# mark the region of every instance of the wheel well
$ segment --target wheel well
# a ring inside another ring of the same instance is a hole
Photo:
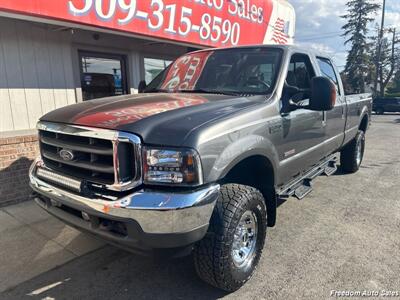
[[[367,115],[363,115],[365,116],[363,117],[359,127],[360,131],[361,130],[365,133],[367,131],[368,125],[368,117]]]
[[[263,195],[266,200],[268,222],[268,226],[275,226],[277,201],[274,185],[274,171],[272,163],[265,156],[258,155],[247,158],[241,161],[232,168],[225,177],[221,180],[221,184],[234,183],[241,184],[253,187],[259,190]]]

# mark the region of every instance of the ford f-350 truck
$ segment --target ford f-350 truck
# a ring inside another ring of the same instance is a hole
[[[263,250],[267,227],[275,226],[278,198],[292,196],[302,199],[312,190],[311,181],[318,175],[335,173],[338,153],[342,172],[357,172],[363,159],[366,132],[370,122],[371,102],[369,95],[345,95],[339,73],[328,56],[292,46],[267,46],[263,45],[198,51],[184,55],[176,60],[147,86],[141,85],[141,93],[89,101],[58,109],[43,116],[38,124],[41,155],[30,168],[30,180],[35,201],[46,211],[70,225],[101,238],[114,245],[143,254],[164,252],[176,257],[192,253],[197,274],[205,281],[226,291],[234,291],[243,285],[253,274]]]

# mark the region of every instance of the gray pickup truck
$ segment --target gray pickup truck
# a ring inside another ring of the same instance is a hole
[[[329,175],[335,172],[339,152],[342,172],[357,172],[363,158],[366,132],[370,122],[371,102],[369,95],[345,95],[339,73],[327,56],[293,46],[267,46],[263,45],[198,51],[181,56],[148,85],[141,84],[141,93],[89,101],[58,109],[43,116],[38,124],[41,155],[30,168],[30,182],[34,191],[31,197],[46,211],[70,225],[101,238],[117,246],[139,253],[176,257],[193,253],[195,269],[203,280],[226,291],[234,291],[243,285],[253,274],[263,250],[267,227],[275,226],[278,198],[294,196],[301,199],[312,190],[311,182],[317,175]]]

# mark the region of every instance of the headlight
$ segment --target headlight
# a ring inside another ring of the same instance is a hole
[[[184,185],[197,185],[202,184],[202,172],[200,159],[198,154],[195,150],[189,149],[183,149],[177,150],[165,149],[147,148],[145,147],[143,151],[144,163],[143,161],[144,171],[144,182],[150,184],[169,184],[186,186]]]

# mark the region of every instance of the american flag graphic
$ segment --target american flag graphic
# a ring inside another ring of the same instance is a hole
[[[278,18],[273,27],[274,27],[272,39],[271,40],[276,43],[279,44],[287,44],[288,42],[288,36],[285,32],[285,25],[286,25],[284,20],[280,18]]]

